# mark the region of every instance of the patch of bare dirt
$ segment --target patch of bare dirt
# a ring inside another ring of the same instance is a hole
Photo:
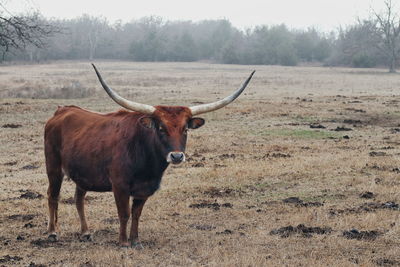
[[[197,230],[205,231],[209,231],[215,229],[216,227],[211,225],[203,224],[190,224],[189,227]]]
[[[227,165],[221,164],[220,164],[217,163],[212,166],[215,168],[220,168],[227,167]]]
[[[320,124],[316,124],[314,123],[309,125],[311,129],[326,129],[326,127]]]
[[[373,261],[379,266],[400,266],[400,262],[395,260],[393,260],[386,258],[380,258]]]
[[[350,108],[345,108],[345,110],[350,111],[352,111],[356,113],[366,113],[366,111],[362,109]]]
[[[30,267],[46,267],[46,265],[42,264],[37,264],[33,262],[29,262],[31,263],[27,266]]]
[[[17,241],[21,241],[25,240],[25,237],[22,235],[17,235],[16,239]]]
[[[332,232],[332,228],[328,227],[307,227],[303,224],[299,224],[298,226],[291,226],[291,225],[277,229],[272,230],[269,235],[278,235],[282,238],[286,238],[293,235],[299,235],[303,237],[312,237],[313,234],[317,234],[321,235],[324,234],[328,234]]]
[[[372,212],[378,209],[400,210],[399,204],[392,202],[378,203],[380,202],[370,202],[368,203],[364,203],[358,207],[353,208],[339,209],[330,209],[329,212],[331,215],[350,214],[355,213]]]
[[[70,198],[63,199],[60,201],[61,203],[71,205],[75,204],[75,200],[74,197],[68,197]]]
[[[223,154],[218,156],[221,160],[230,158],[234,159],[236,158],[236,154],[232,154],[234,153],[230,154]]]
[[[400,128],[393,128],[389,131],[393,134],[395,134],[400,133]]]
[[[197,167],[197,168],[206,166],[205,165],[204,163],[206,160],[206,159],[203,155],[196,151],[195,153],[190,156],[188,156],[187,162],[191,162],[194,161],[194,164],[193,162],[192,167]]]
[[[220,204],[216,202],[206,202],[206,201],[204,202],[191,204],[190,203],[189,208],[207,208],[215,210],[215,211],[220,210],[221,207],[226,208],[231,208],[234,206],[230,203],[226,203]]]
[[[233,231],[228,229],[223,230],[225,231],[220,232],[216,232],[217,235],[228,235],[233,234]]]
[[[198,162],[193,164],[192,163],[192,167],[199,168],[200,167],[204,167],[205,166],[204,163]]]
[[[360,194],[360,198],[371,199],[375,196],[373,192],[367,191],[365,192],[364,192]]]
[[[374,231],[360,231],[356,229],[352,229],[348,231],[343,231],[343,236],[347,238],[348,239],[367,240],[371,240],[369,241],[375,240],[378,236],[382,235],[382,233],[378,231],[372,230]]]
[[[263,160],[269,158],[288,158],[292,157],[291,154],[287,153],[275,152],[269,153],[269,152],[261,156],[253,156],[254,159],[259,160]]]
[[[305,202],[299,198],[297,197],[291,197],[281,200],[285,203],[291,204],[295,204],[296,206],[303,207],[316,207],[323,206],[323,203],[319,202]]]
[[[388,150],[395,149],[395,147],[391,146],[386,146],[379,148],[383,150]]]
[[[89,261],[86,262],[81,264],[80,263],[79,267],[94,267],[96,266]]]
[[[236,190],[229,188],[221,188],[211,187],[206,190],[202,193],[212,198],[221,197],[226,197],[230,196],[234,194]]]
[[[335,131],[352,131],[352,129],[350,128],[344,127],[346,126],[338,126],[334,129],[332,130]]]
[[[43,195],[39,193],[32,191],[27,190],[22,194],[21,194],[19,198],[24,199],[42,199],[43,197]]]
[[[31,170],[39,168],[40,167],[36,164],[29,164],[24,166],[20,169],[25,170]]]
[[[380,151],[373,151],[368,154],[372,157],[386,156],[387,154],[387,153]]]
[[[22,257],[16,256],[15,256],[6,255],[1,258],[0,259],[0,263],[15,264],[23,259]]]
[[[11,123],[7,123],[7,124],[2,125],[2,128],[19,128],[23,126],[19,124],[17,124]]]
[[[268,156],[266,157],[279,158],[290,158],[291,156],[292,155],[278,152],[274,153],[276,152],[270,154],[270,153],[265,154]]]
[[[7,217],[8,219],[12,220],[25,221],[29,221],[36,217],[37,217],[37,215],[31,214],[13,214],[15,215],[11,215]]]
[[[388,171],[398,173],[400,173],[400,168],[391,166],[384,166],[376,164],[373,164],[371,165],[367,163],[363,169],[363,170],[367,169],[371,169],[381,171]],[[380,179],[382,178],[377,178]]]
[[[17,164],[19,162],[17,161],[9,161],[11,162],[7,162],[2,165],[6,166],[13,166]]]
[[[29,222],[25,224],[24,227],[25,228],[32,228],[36,226],[37,225],[30,223],[32,222]]]
[[[44,248],[53,247],[62,247],[63,245],[63,243],[59,241],[55,241],[47,239],[37,239],[30,242],[33,246]]]

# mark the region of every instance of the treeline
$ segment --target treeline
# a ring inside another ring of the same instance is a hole
[[[25,51],[16,51],[6,54],[4,60],[24,60],[37,62],[50,60],[69,59],[112,59],[142,61],[196,61],[203,60],[231,64],[257,64],[293,66],[305,62],[315,62],[327,65],[341,65],[357,67],[373,67],[379,65],[387,65],[387,57],[380,52],[370,34],[371,26],[367,20],[331,33],[323,33],[313,28],[305,29],[289,29],[285,24],[269,26],[259,26],[243,31],[236,28],[227,20],[206,20],[198,22],[184,21],[165,21],[158,17],[147,17],[127,23],[119,22],[112,24],[102,17],[95,17],[84,15],[75,19],[63,20],[47,20],[47,22],[61,30],[46,38],[46,48],[39,48],[32,46],[26,47]]]

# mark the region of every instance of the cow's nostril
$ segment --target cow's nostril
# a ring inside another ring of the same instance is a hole
[[[181,163],[181,162],[185,161],[185,156],[183,152],[170,152],[167,157],[167,162],[171,162],[175,164]]]
[[[172,155],[171,156],[174,161],[181,161],[183,158],[183,153],[177,152],[179,153],[175,152],[170,154]]]

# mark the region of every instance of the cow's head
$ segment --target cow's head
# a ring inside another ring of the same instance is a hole
[[[227,105],[236,99],[243,91],[251,79],[255,71],[253,71],[241,87],[228,97],[212,103],[199,105],[191,107],[173,106],[153,106],[130,101],[120,96],[107,85],[94,64],[92,64],[101,84],[110,97],[117,103],[123,107],[133,111],[139,112],[144,114],[139,120],[140,125],[153,132],[162,154],[165,156],[167,162],[177,164],[185,161],[185,151],[188,129],[196,129],[204,125],[205,121],[201,118],[193,117],[196,115],[213,111],[221,108]]]
[[[153,132],[154,140],[157,144],[156,146],[169,163],[178,164],[185,161],[185,150],[187,138],[187,133],[189,129],[196,129],[200,127],[204,124],[204,119],[193,117],[189,108],[185,107],[167,106],[156,106],[153,114],[145,115],[139,119],[139,123],[144,127]]]

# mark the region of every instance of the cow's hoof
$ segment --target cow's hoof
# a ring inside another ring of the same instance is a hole
[[[131,245],[131,247],[137,250],[141,250],[144,249],[143,245],[139,242],[132,242]]]
[[[130,246],[129,242],[121,242],[119,243],[120,247],[124,248],[128,248]]]
[[[79,239],[81,242],[89,242],[93,241],[92,235],[89,233],[85,233],[87,234],[82,234]]]
[[[52,233],[48,235],[48,239],[50,242],[54,242],[58,241],[58,237],[56,233]]]

